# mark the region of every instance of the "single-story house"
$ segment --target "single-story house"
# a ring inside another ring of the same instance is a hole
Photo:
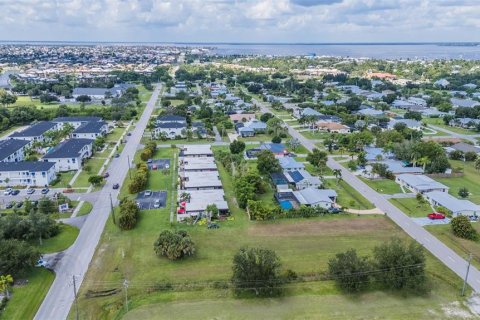
[[[200,145],[184,145],[181,149],[179,156],[180,157],[213,157],[213,153],[211,149],[211,145],[202,145],[198,144]]]
[[[30,141],[26,140],[12,139],[8,139],[4,140],[0,140],[0,162],[16,162],[23,161],[25,157],[25,151],[28,147],[30,145]]]
[[[55,163],[55,170],[58,172],[64,171],[79,170],[82,166],[83,160],[92,156],[92,152],[93,144],[94,140],[90,139],[80,139],[70,139],[62,142],[50,151],[43,157],[43,161],[47,162],[51,162]]]
[[[8,137],[12,138],[30,141],[36,141],[43,142],[46,140],[45,133],[50,131],[54,131],[60,129],[60,127],[58,123],[46,121],[38,122],[19,132],[15,132]]]
[[[230,120],[234,123],[241,122],[245,122],[255,119],[255,114],[245,113],[237,113],[229,115]]]
[[[296,170],[292,171],[284,171],[284,175],[289,183],[290,184],[294,185],[296,190],[300,190],[311,187],[318,187],[322,186],[322,182],[319,177],[311,175],[308,171],[304,170]]]
[[[197,121],[196,122],[192,122],[192,132],[202,138],[206,138],[208,136],[208,132],[203,122]]]
[[[308,206],[318,206],[327,209],[333,208],[336,203],[337,194],[335,190],[329,189],[320,189],[311,187],[302,190],[294,191],[290,189],[286,189],[280,190],[275,194],[276,200],[280,203],[281,207],[285,209],[289,209],[293,207],[297,207],[301,205]]]
[[[236,123],[235,126],[236,131],[243,137],[249,137],[253,136],[257,133],[262,133],[266,131],[267,127],[266,123],[256,119],[252,119],[247,122],[244,123],[240,122]]]
[[[48,163],[37,161],[22,161],[18,162],[0,162],[0,185],[5,186],[36,186],[41,187],[49,185],[52,181],[56,179],[55,163]]]
[[[423,194],[429,192],[435,191],[444,192],[448,192],[449,188],[441,183],[438,182],[425,175],[402,174],[397,175],[395,180],[397,183],[415,193]]]
[[[309,107],[306,108],[294,108],[293,116],[298,119],[302,118],[303,117],[309,117],[309,116],[317,118],[323,115],[319,112]]]
[[[206,213],[207,206],[212,204],[216,205],[220,215],[227,215],[229,211],[228,205],[225,199],[225,195],[223,190],[219,189],[213,189],[211,190],[189,190],[184,193],[189,193],[189,200],[179,202],[180,207],[177,211],[177,221],[181,221],[189,217],[196,217],[202,214]],[[181,197],[182,193],[180,193],[179,198]]]
[[[423,174],[424,172],[423,168],[421,167],[414,167],[408,166],[403,162],[399,160],[396,160],[391,159],[387,160],[379,161],[377,163],[385,164],[387,166],[387,170],[391,171],[394,175],[403,174]],[[369,176],[371,177],[371,173],[372,167],[371,165],[366,165],[365,169]]]
[[[271,177],[272,182],[276,188],[277,189],[288,189],[288,181],[283,173],[279,172],[274,172],[270,174],[270,179]]]
[[[470,216],[480,216],[480,205],[475,204],[468,200],[461,200],[445,192],[433,191],[424,194],[425,199],[429,201],[432,206],[442,206],[451,211],[454,217],[461,215]]]
[[[262,143],[259,147],[260,150],[267,150],[273,153],[274,155],[279,156],[283,156],[288,153],[288,152],[284,144],[280,143]]]
[[[218,171],[204,171],[200,172],[194,171],[186,171],[181,174],[181,189],[186,190],[203,190],[218,189],[222,189],[222,183],[219,177]]]
[[[305,169],[305,165],[302,163],[295,160],[294,158],[290,157],[280,157],[278,160],[283,171],[290,171],[301,170]]]
[[[184,157],[180,159],[180,164],[179,166],[181,171],[199,171],[197,172],[206,171],[217,171],[217,166],[213,157]]]
[[[102,121],[97,121],[95,122],[86,122],[81,125],[72,132],[71,137],[74,138],[91,139],[95,140],[97,137],[104,136],[107,134],[108,130],[108,125],[106,122]]]
[[[464,142],[460,142],[446,148],[447,152],[458,151],[460,151],[464,153],[471,152],[478,154],[480,153],[480,147],[476,146]]]
[[[369,162],[376,161],[380,161],[384,160],[391,159],[394,157],[393,153],[387,151],[387,153],[383,148],[373,147],[365,147],[364,149],[365,155],[365,159]]]
[[[361,115],[369,117],[382,117],[385,115],[383,111],[370,108],[364,108],[366,109],[362,109],[357,112],[360,116]]]
[[[441,78],[443,79],[440,79],[434,82],[434,85],[440,87],[446,87],[450,84],[448,80]]]
[[[394,129],[395,125],[398,123],[404,123],[408,128],[416,130],[421,130],[422,126],[421,122],[416,120],[412,119],[394,118],[396,119],[391,119],[389,123],[388,124],[388,129]]]
[[[470,99],[463,99],[455,98],[451,98],[450,101],[452,104],[454,108],[462,107],[465,108],[472,108],[478,106],[480,106],[480,102]]]
[[[319,121],[316,124],[317,129],[320,131],[324,131],[338,133],[349,133],[351,128],[347,126],[337,122]]]

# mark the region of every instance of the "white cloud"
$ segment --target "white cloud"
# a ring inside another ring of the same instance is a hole
[[[404,41],[480,41],[480,25],[478,0],[274,0],[58,0],[54,1],[34,0],[18,0],[14,1],[0,0],[0,10],[3,14],[0,23],[0,40],[60,40],[147,41],[277,41],[281,42]]]

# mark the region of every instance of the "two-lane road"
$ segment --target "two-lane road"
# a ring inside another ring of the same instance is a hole
[[[466,272],[468,262],[423,228],[415,223],[404,213],[392,204],[380,194],[371,188],[339,163],[333,157],[329,157],[327,164],[331,169],[340,169],[342,172],[342,179],[346,182],[370,201],[377,207],[384,212],[399,226],[409,235],[417,241],[460,277],[464,279]],[[315,144],[285,122],[289,133],[292,137],[296,138],[310,151],[314,148],[316,148]],[[471,266],[468,280],[468,284],[477,292],[480,292],[480,273],[477,268]],[[267,105],[254,99],[254,103],[258,105],[263,113],[272,112]]]
[[[157,85],[142,115],[125,146],[119,158],[113,158],[108,168],[110,176],[106,184],[99,193],[96,201],[93,202],[93,208],[81,230],[75,242],[70,248],[65,251],[65,255],[55,266],[56,277],[48,293],[34,318],[40,320],[57,320],[66,319],[74,300],[74,296],[72,276],[75,276],[77,292],[83,280],[92,259],[110,212],[110,194],[115,204],[120,190],[112,190],[113,183],[123,183],[129,168],[128,158],[133,159],[141,138],[150,118],[161,89],[161,85]]]

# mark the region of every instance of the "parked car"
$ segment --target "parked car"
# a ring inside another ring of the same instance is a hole
[[[132,135],[130,131],[129,133],[128,131],[127,136],[131,136]]]
[[[149,164],[153,162],[153,160],[152,159],[148,159],[147,162]]]
[[[119,185],[120,184],[117,183],[113,184],[113,189],[119,189]]]
[[[43,188],[41,191],[42,194],[47,194],[49,192],[49,188]]]
[[[433,213],[428,214],[428,218],[432,220],[436,220],[445,219],[445,215],[442,213],[437,212],[433,212]]]
[[[220,226],[219,225],[215,223],[210,223],[212,224],[209,224],[207,228],[210,229],[218,229]]]
[[[47,264],[46,261],[41,258],[41,259],[38,260],[35,266],[38,267],[46,267]]]
[[[106,172],[103,174],[103,178],[108,178],[109,177],[109,173],[107,172]]]
[[[152,191],[150,190],[145,190],[144,192],[144,196],[151,196],[152,195]]]
[[[118,154],[117,152],[114,157],[117,158],[121,157],[120,156],[119,152]]]
[[[27,194],[32,194],[36,191],[34,190],[36,189],[31,188],[27,189],[26,193],[27,191]]]
[[[4,190],[4,195],[10,195],[12,193],[13,189],[12,188],[8,188]]]
[[[11,202],[6,205],[6,209],[10,209],[13,208],[14,204],[14,202]]]
[[[140,209],[142,208],[140,203],[138,202],[136,202],[137,207]]]
[[[23,201],[19,201],[16,205],[16,208],[21,208],[23,205]]]
[[[340,213],[341,211],[341,209],[339,208],[333,207],[335,208],[330,208],[329,211],[330,213],[335,214]]]
[[[160,200],[156,199],[158,200],[155,200],[154,205],[153,207],[156,208],[160,208]]]
[[[152,165],[152,170],[157,170],[157,165]]]
[[[15,195],[14,196],[19,194],[20,192],[21,191],[17,189],[13,189],[15,190],[12,190],[11,195]]]

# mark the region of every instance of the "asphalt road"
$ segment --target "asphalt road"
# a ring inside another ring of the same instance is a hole
[[[83,281],[89,265],[91,261],[110,212],[110,194],[115,204],[120,190],[113,190],[111,186],[115,183],[123,183],[129,168],[127,157],[133,158],[159,95],[161,85],[157,85],[141,117],[126,144],[119,158],[113,158],[108,168],[110,175],[104,187],[97,193],[98,195],[92,203],[93,208],[81,230],[75,242],[70,248],[66,250],[64,255],[55,266],[56,277],[50,289],[38,311],[34,319],[43,320],[55,320],[66,319],[74,301],[73,276],[75,276],[77,293]]]
[[[444,128],[429,124],[428,127],[434,129],[438,131],[447,133],[452,137],[463,139],[470,141],[476,144],[478,142],[476,138],[480,137],[480,135],[478,134],[474,134],[470,135],[460,134]],[[424,137],[428,137],[428,135],[424,135]]]
[[[414,222],[404,213],[392,204],[380,194],[366,184],[330,156],[326,165],[333,169],[340,169],[342,172],[342,179],[359,192],[381,210],[410,236],[422,245],[456,274],[463,279],[465,276],[468,262],[419,225]],[[468,280],[468,284],[477,292],[480,292],[480,273],[477,268],[471,266]],[[317,146],[298,132],[285,122],[288,128],[288,131],[291,136],[297,139],[310,151]],[[260,108],[263,113],[272,111],[263,103],[255,100],[254,101]]]

